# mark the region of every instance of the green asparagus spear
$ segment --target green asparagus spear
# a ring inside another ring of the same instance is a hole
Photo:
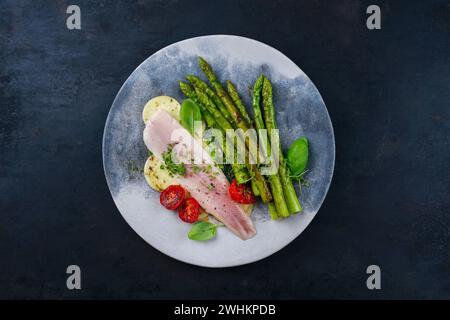
[[[269,215],[272,220],[277,220],[278,218],[277,212],[274,202],[270,202],[269,204],[268,202],[268,207]]]
[[[253,88],[252,105],[252,110],[253,108],[255,127],[258,129],[264,129],[265,127],[260,107],[261,94],[262,86],[263,88],[264,77],[262,74],[256,81]]]
[[[258,168],[255,164],[247,164],[247,167],[249,171],[253,178],[252,179],[258,189],[259,196],[260,196],[262,201],[265,203],[272,201],[272,195],[264,177],[261,174]]]
[[[235,127],[241,129],[245,132],[250,128],[250,124],[246,122],[241,114],[230,97],[224,89],[221,84],[218,80],[211,67],[203,58],[199,57],[199,64],[202,70],[208,78],[215,90],[217,94],[220,98],[224,104],[231,115]],[[258,159],[258,154],[254,154],[254,150],[258,150],[257,146],[257,142],[250,138],[251,139],[246,139],[245,143],[250,153],[252,158],[256,160]]]
[[[280,145],[279,156],[279,173],[287,206],[290,213],[294,213],[302,211],[302,208],[297,196],[285,162],[283,154]],[[278,128],[277,127],[275,115],[275,111],[273,103],[272,91],[272,87],[269,80],[264,77],[263,85],[262,90],[263,100],[263,104],[266,128],[270,131]]]
[[[252,124],[252,120],[247,112],[245,107],[241,99],[240,98],[237,90],[233,84],[230,80],[227,80],[227,90],[229,95],[240,112],[242,116],[249,126]]]
[[[199,57],[199,63],[200,67],[208,79],[211,83],[215,90],[217,95],[219,96],[226,108],[229,112],[233,120],[238,128],[245,130],[249,128],[245,121],[242,117],[239,111],[234,104],[232,100],[225,90],[220,82],[217,78],[212,68],[203,58]]]
[[[277,214],[277,216],[284,217],[288,217],[289,213],[287,205],[283,194],[283,190],[278,173],[268,177],[268,179],[271,189]],[[262,74],[256,81],[254,85],[253,92],[253,96],[252,105],[254,113],[255,123],[256,128],[259,130],[265,129],[264,123],[261,112],[260,105],[261,95],[261,91],[263,84],[264,78]],[[271,154],[271,148],[270,143],[267,143],[267,154]]]
[[[207,96],[205,92],[198,88],[194,88],[196,94],[198,98],[200,103],[207,109],[214,118],[220,127],[225,131],[228,129],[233,129],[232,125],[222,114],[216,107],[212,100]]]
[[[251,186],[253,193],[255,196],[259,196],[260,195],[259,190],[253,178],[251,181]]]
[[[206,94],[213,102],[217,107],[222,114],[228,121],[232,123],[233,121],[231,114],[230,114],[220,98],[217,95],[206,83],[197,77],[192,75],[188,75],[186,78],[193,86],[205,92]]]
[[[279,176],[275,174],[276,175],[269,175],[268,179],[271,189],[275,205],[278,216],[285,217],[289,217],[289,211],[287,207],[287,205],[284,198],[282,185]]]

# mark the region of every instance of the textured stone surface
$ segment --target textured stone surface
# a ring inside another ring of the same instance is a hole
[[[68,31],[65,25],[67,1],[29,1],[25,3],[8,0],[0,2],[0,159],[0,298],[9,298],[291,298],[450,298],[450,211],[449,192],[450,8],[446,1],[411,3],[407,1],[377,1],[382,11],[382,31],[368,31],[365,26],[367,1],[228,1],[219,5],[206,0],[200,8],[192,1],[123,1],[111,4],[107,1],[76,1],[82,12],[82,30]],[[332,185],[319,214],[301,236],[283,250],[260,262],[232,269],[205,269],[178,262],[152,249],[129,228],[113,204],[104,178],[101,157],[101,141],[106,115],[119,88],[136,66],[155,51],[173,42],[203,34],[236,34],[260,40],[284,52],[312,79],[325,101],[333,123],[336,137],[336,165]],[[79,264],[82,269],[82,290],[76,293],[65,288],[65,268],[70,264]],[[377,263],[382,268],[382,290],[376,292],[365,289],[366,266]]]

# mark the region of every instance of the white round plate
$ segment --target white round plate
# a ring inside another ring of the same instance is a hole
[[[169,256],[184,262],[205,267],[229,267],[253,262],[269,256],[293,241],[309,224],[319,209],[327,193],[332,177],[334,167],[335,151],[333,128],[325,105],[318,90],[304,72],[282,53],[263,43],[243,37],[224,35],[214,35],[194,38],[175,43],[162,49],[149,57],[131,74],[118,93],[113,103],[106,122],[103,140],[103,164],[108,185],[117,208],[130,226],[153,247]],[[147,151],[142,139],[144,124],[140,115],[146,102],[153,97],[160,95],[172,96],[181,102],[183,98],[177,83],[190,73],[204,77],[197,64],[197,56],[203,56],[212,66],[223,83],[227,78],[235,83],[245,103],[249,108],[251,99],[248,89],[262,72],[273,82],[274,100],[282,145],[285,150],[296,138],[305,135],[309,139],[310,151],[309,171],[307,177],[311,186],[303,189],[300,197],[304,211],[285,220],[269,221],[266,205],[258,204],[251,215],[258,233],[253,239],[243,241],[224,228],[219,228],[215,239],[205,242],[192,241],[186,237],[191,225],[182,222],[175,213],[164,209],[159,203],[159,195],[147,185],[141,171],[147,158]]]

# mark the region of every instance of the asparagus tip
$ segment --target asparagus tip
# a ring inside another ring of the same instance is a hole
[[[272,86],[269,80],[265,77],[264,76],[263,87],[263,93],[266,92],[272,92]]]

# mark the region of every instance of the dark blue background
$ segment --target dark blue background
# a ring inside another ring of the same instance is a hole
[[[0,298],[450,298],[450,179],[449,175],[450,63],[450,4],[446,1],[170,1],[7,1],[0,2]],[[138,64],[159,49],[176,41],[205,34],[236,34],[260,40],[283,52],[302,68],[314,82],[325,100],[335,129],[337,154],[334,178],[328,195],[319,213],[304,233],[290,245],[263,261],[240,267],[225,269],[206,269],[178,262],[156,251],[139,238],[120,216],[107,189],[102,167],[101,146],[104,123],[111,104],[121,85]],[[67,291],[65,268],[76,263],[82,268],[82,291]],[[382,291],[369,291],[366,287],[366,266],[377,263],[382,269]],[[382,30],[370,31],[365,26],[367,5],[377,3],[382,9]],[[81,6],[82,30],[69,31],[66,27],[66,9],[71,3]]]

